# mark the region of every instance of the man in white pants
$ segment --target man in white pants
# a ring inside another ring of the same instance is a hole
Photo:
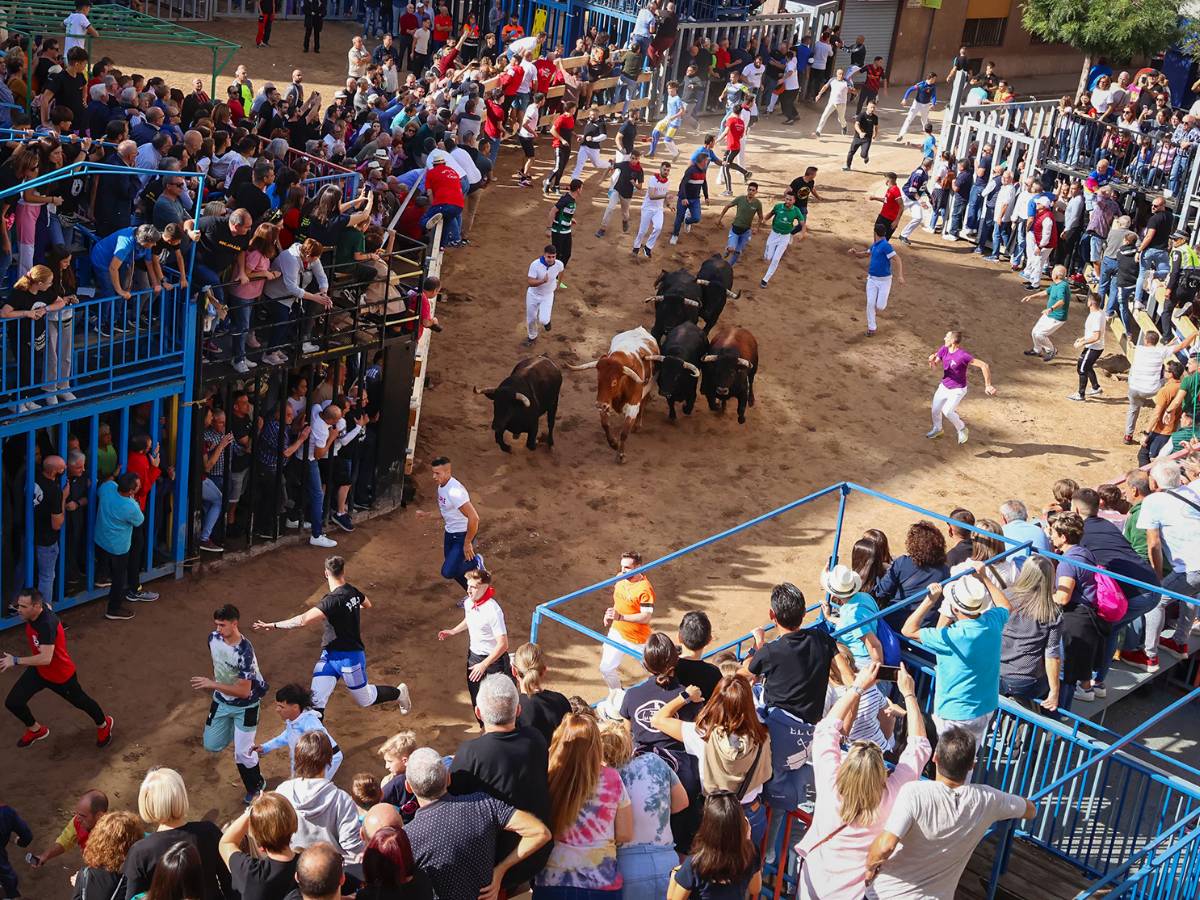
[[[929,207],[928,199],[928,186],[933,160],[926,158],[910,175],[901,191],[901,200],[910,219],[901,232],[900,240],[907,245],[911,245],[910,237],[923,222],[923,211]]]
[[[608,638],[642,655],[651,632],[649,624],[652,617],[655,598],[654,591],[645,575],[638,574],[618,580],[613,589],[613,605],[605,610],[604,621]],[[605,644],[602,651],[599,669],[603,679],[611,692],[620,690],[621,684],[618,672],[622,659],[628,655],[615,647]],[[641,566],[642,558],[636,551],[628,551],[620,558],[620,570],[623,575]]]
[[[664,206],[667,202],[670,191],[669,178],[671,167],[670,162],[664,162],[660,165],[659,172],[651,176],[647,182],[646,191],[641,210],[639,226],[631,252],[635,257],[642,251],[648,259],[652,256],[652,251],[662,230],[664,214]]]
[[[1051,199],[1040,194],[1035,201],[1036,212],[1029,224],[1029,230],[1026,238],[1027,264],[1024,276],[1029,290],[1038,291],[1044,270],[1049,263],[1057,244],[1057,228],[1051,207]]]
[[[825,83],[818,92],[814,99],[818,101],[823,93],[829,91],[829,98],[816,127],[814,135],[819,138],[829,116],[836,112],[836,122],[840,126],[843,136],[847,133],[846,109],[851,83],[845,76],[845,69],[837,68],[833,79]]]
[[[801,241],[807,237],[806,215],[804,210],[795,203],[795,194],[790,189],[784,193],[784,202],[776,204],[766,218],[771,224],[771,232],[768,234],[764,250],[764,260],[770,261],[768,267],[760,283],[761,287],[766,288],[791,242],[793,235],[798,233]]]
[[[538,336],[537,326],[539,321],[546,331],[550,331],[552,310],[555,291],[558,285],[558,277],[564,269],[563,263],[557,259],[557,251],[553,244],[544,246],[543,254],[530,264],[527,277],[526,312],[527,339],[524,346],[532,346]]]
[[[1024,296],[1021,302],[1026,303],[1036,300],[1046,299],[1046,306],[1031,331],[1032,349],[1024,352],[1026,356],[1041,356],[1047,363],[1057,355],[1057,350],[1050,337],[1065,324],[1068,316],[1070,300],[1070,285],[1067,279],[1068,271],[1066,266],[1060,265],[1054,268],[1051,275],[1052,285],[1046,290]]]
[[[922,129],[929,124],[929,115],[937,101],[936,88],[937,74],[931,72],[925,79],[911,86],[905,93],[901,101],[901,106],[908,105],[911,96],[911,104],[897,137],[897,141],[903,140],[914,120],[920,118]]]
[[[589,163],[595,168],[608,170],[608,166],[601,159],[600,146],[607,137],[605,125],[598,117],[597,108],[593,106],[588,108],[586,121],[582,129],[582,133],[577,139],[580,145],[571,177],[572,180],[581,179],[585,163]]]
[[[874,337],[876,330],[876,313],[886,308],[892,285],[892,264],[898,268],[897,275],[899,284],[904,285],[903,267],[899,256],[887,239],[888,225],[878,222],[874,227],[875,240],[867,250],[849,249],[849,254],[858,258],[869,257],[868,275],[866,285],[866,301],[867,337]]]

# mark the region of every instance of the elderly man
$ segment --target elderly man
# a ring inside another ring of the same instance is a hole
[[[131,129],[131,137],[139,146],[149,143],[162,132],[165,119],[165,114],[163,110],[155,105],[145,112],[145,118]]]
[[[418,808],[413,820],[404,829],[409,839],[416,865],[429,876],[438,900],[476,900],[480,895],[495,896],[509,871],[550,841],[550,831],[532,813],[516,810],[512,806],[482,792],[459,795],[448,795],[449,772],[440,754],[431,748],[418,748],[410,755],[404,775],[408,788],[417,798]],[[501,859],[497,852],[503,831],[519,836],[516,847]]]
[[[1025,276],[1029,290],[1038,291],[1042,276],[1057,246],[1058,240],[1058,232],[1052,208],[1052,202],[1049,197],[1040,194],[1034,199],[1035,213],[1029,223],[1029,228],[1026,240],[1027,262]]]
[[[94,180],[92,188],[92,210],[98,236],[105,237],[118,230],[126,228],[131,224],[134,199],[140,187],[140,179],[132,173],[127,177],[112,174]],[[109,165],[134,167],[138,151],[136,141],[124,139],[103,161]],[[98,190],[98,184],[104,182],[104,190]]]
[[[999,511],[1002,523],[1002,532],[1004,536],[1021,543],[1030,542],[1035,550],[1048,551],[1050,547],[1048,538],[1044,530],[1039,525],[1029,522],[1026,505],[1021,500],[1011,499],[1001,504]],[[1030,556],[1029,551],[1012,555],[1011,559],[1015,567],[1019,569]]]
[[[151,170],[157,170],[173,143],[172,137],[164,131],[159,131],[149,140],[139,146],[135,159],[136,168]],[[144,189],[154,175],[147,173],[138,176],[140,187]],[[157,112],[161,114],[161,110],[154,109],[150,112]],[[138,130],[134,128],[135,135]]]
[[[117,230],[93,245],[90,255],[97,298],[113,297],[113,302],[101,305],[99,312],[99,333],[102,338],[114,334],[123,334],[133,326],[126,324],[136,317],[137,303],[128,303],[132,297],[131,289],[137,262],[144,262],[152,290],[158,292],[163,282],[162,270],[153,252],[161,238],[160,230],[149,224]]]
[[[299,900],[337,900],[342,896],[341,888],[345,880],[343,857],[333,845],[322,841],[310,845],[298,856],[295,878],[299,890],[288,895],[290,899],[299,896]]]
[[[1168,187],[1163,194],[1169,196],[1178,196],[1182,187],[1182,181],[1195,154],[1195,149],[1200,143],[1200,122],[1195,115],[1187,114],[1175,129],[1172,135],[1173,143],[1178,149],[1168,179]]]
[[[239,254],[247,249],[253,224],[252,214],[244,209],[236,209],[225,216],[203,216],[196,222],[194,231],[190,219],[184,227],[191,232],[192,239],[197,241],[197,250],[193,270],[195,283],[202,289],[207,286],[219,302],[224,304],[225,298],[222,284],[230,280],[228,276]]]

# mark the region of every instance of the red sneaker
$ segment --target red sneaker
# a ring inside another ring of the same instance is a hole
[[[1162,638],[1159,642],[1161,646],[1166,648],[1186,658],[1190,653],[1189,645],[1185,642],[1181,642],[1171,639]]]
[[[1159,670],[1159,659],[1157,655],[1147,655],[1144,650],[1136,650],[1132,651],[1121,651],[1120,655],[1120,659],[1127,664],[1135,667],[1142,668],[1151,673],[1155,672]]]
[[[114,719],[110,716],[106,716],[104,724],[97,729],[97,747],[106,747],[111,741],[111,736],[114,723]]]
[[[44,739],[48,737],[50,732],[47,726],[43,726],[39,729],[27,729],[17,743],[18,748],[24,748],[29,746],[33,743]]]

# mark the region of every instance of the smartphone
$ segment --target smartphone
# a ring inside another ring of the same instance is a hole
[[[876,680],[886,682],[897,682],[900,666],[894,666],[880,665]]]

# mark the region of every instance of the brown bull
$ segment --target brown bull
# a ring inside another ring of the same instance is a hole
[[[654,356],[659,354],[658,344],[644,327],[616,334],[611,343],[608,353],[592,362],[581,365],[567,365],[568,369],[575,371],[594,368],[597,372],[597,393],[596,404],[607,441],[618,454],[618,460],[624,462],[624,445],[630,431],[636,429],[640,423],[643,405],[651,390],[655,371]],[[618,416],[623,417],[619,428],[615,428],[612,418]]]

